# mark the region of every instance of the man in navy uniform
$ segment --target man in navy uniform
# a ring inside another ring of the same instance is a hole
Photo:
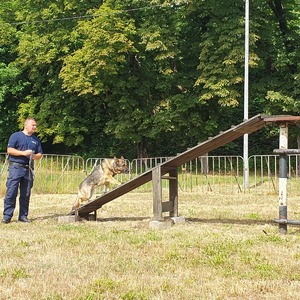
[[[10,136],[7,149],[7,153],[9,156],[9,173],[6,184],[6,195],[4,201],[4,207],[2,223],[10,223],[12,217],[16,206],[16,199],[18,194],[18,190],[20,191],[19,200],[19,214],[18,221],[29,223],[30,221],[28,217],[30,196],[34,178],[33,170],[34,168],[34,160],[38,160],[42,158],[43,152],[40,140],[34,135],[37,127],[37,124],[34,118],[26,118],[23,131],[19,131],[14,133]]]

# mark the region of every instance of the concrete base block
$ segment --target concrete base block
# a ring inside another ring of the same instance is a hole
[[[161,229],[167,229],[171,228],[174,224],[174,221],[170,219],[164,221],[152,220],[150,221],[149,224],[150,229],[158,230]]]
[[[59,216],[58,218],[58,222],[63,223],[71,223],[75,222],[75,215],[67,215],[63,216]]]
[[[185,222],[185,217],[181,216],[177,216],[179,217],[171,217],[171,218],[174,222],[176,224],[184,224]]]

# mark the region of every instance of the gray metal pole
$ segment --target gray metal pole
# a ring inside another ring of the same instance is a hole
[[[245,0],[245,47],[244,80],[244,121],[249,119],[248,112],[248,104],[249,74],[249,0]],[[248,188],[249,184],[249,167],[248,156],[249,158],[248,151],[248,134],[244,134],[244,147],[243,151],[244,167],[244,188]]]
[[[288,171],[287,162],[287,155],[288,154],[284,153],[280,155],[279,160],[279,220],[287,220],[287,175]],[[286,151],[288,148],[288,125],[287,123],[285,124],[280,124],[280,128],[279,149],[281,150],[285,149]],[[287,234],[287,223],[280,223],[279,226],[279,232],[283,234]]]

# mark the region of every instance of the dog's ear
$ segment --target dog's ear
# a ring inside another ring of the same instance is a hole
[[[114,161],[117,161],[118,160],[116,156],[114,156]]]
[[[124,157],[122,155],[120,159],[124,160]]]

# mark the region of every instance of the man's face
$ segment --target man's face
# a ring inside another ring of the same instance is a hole
[[[33,120],[28,120],[26,124],[25,123],[25,128],[28,133],[31,134],[35,132],[37,127],[37,123]]]

